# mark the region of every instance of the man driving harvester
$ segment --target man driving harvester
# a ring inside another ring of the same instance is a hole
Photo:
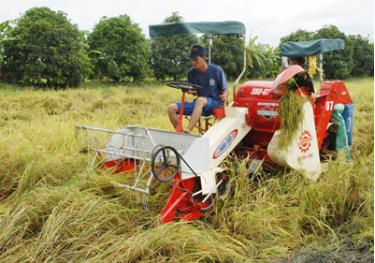
[[[191,91],[188,93],[199,96],[193,101],[184,103],[184,107],[183,114],[191,116],[188,126],[184,131],[190,134],[201,116],[209,116],[213,114],[213,110],[218,107],[223,106],[225,101],[228,99],[228,94],[227,81],[223,69],[219,66],[206,63],[206,56],[205,49],[201,46],[195,45],[191,47],[190,55],[192,66],[188,72],[188,81],[189,83],[201,86],[201,88],[196,91]],[[177,102],[169,105],[167,111],[171,122],[176,129],[179,119],[179,115],[181,107],[181,102]]]

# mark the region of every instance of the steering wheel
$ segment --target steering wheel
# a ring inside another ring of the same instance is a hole
[[[188,91],[197,91],[202,88],[201,87],[201,86],[194,84],[193,84],[186,82],[168,82],[167,85],[168,86],[173,88],[180,89],[185,92]]]
[[[175,148],[169,146],[157,145],[153,150],[151,154],[151,167],[154,177],[161,182],[168,182],[175,177],[180,170],[181,166],[180,165],[180,158],[179,154]]]

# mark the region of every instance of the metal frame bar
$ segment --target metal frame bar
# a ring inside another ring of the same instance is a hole
[[[240,74],[235,81],[233,85],[233,102],[235,98],[236,88],[243,76],[246,71],[247,62],[246,51],[246,37],[247,36],[243,35],[244,47],[244,51],[243,64],[243,68]]]
[[[126,158],[131,158],[140,161],[140,168],[135,167],[135,176],[133,184],[124,184],[114,181],[111,182],[113,185],[136,191],[148,195],[150,192],[150,187],[152,183],[154,177],[152,173],[151,169],[144,169],[147,161],[146,154],[152,153],[148,150],[139,148],[129,147],[124,145],[116,146],[118,147],[113,146],[114,149],[119,149],[121,150],[126,149],[130,151],[138,152],[140,154],[132,157],[128,154],[124,154],[106,149],[102,149],[97,146],[98,142],[95,138],[91,133],[99,133],[118,134],[124,136],[136,137],[143,138],[151,138],[148,133],[148,131],[146,128],[146,134],[142,135],[131,133],[127,133],[115,131],[107,129],[84,126],[76,126],[77,129],[80,129],[85,131],[89,139],[89,143],[92,144],[87,147],[88,151],[94,151],[95,153],[91,160],[89,160],[89,167],[94,170],[97,166],[95,164],[100,153],[115,155]],[[148,178],[144,186],[139,186],[143,178],[148,174]],[[154,141],[150,139],[151,143],[156,146]],[[147,204],[147,200],[144,200],[144,203]]]
[[[209,41],[208,45],[209,43],[208,48],[209,46],[208,52],[209,50],[208,59],[210,65],[212,62],[212,58],[211,54],[213,41],[213,37],[210,33],[208,36],[208,43]]]
[[[323,53],[319,54],[319,65],[320,63],[319,67],[320,69],[319,71],[319,75],[320,83],[322,83],[323,79],[323,54],[321,54]]]
[[[247,59],[246,54],[247,56],[246,49],[246,35],[243,35],[243,45],[244,49],[243,58],[243,66],[242,70],[240,74],[235,81],[233,85],[233,101],[235,96],[236,91],[236,87],[237,87],[239,82],[242,78],[245,72],[246,72],[247,64]],[[208,34],[208,63],[211,64],[212,62],[212,54],[213,36],[210,34]]]
[[[75,127],[78,129],[82,129],[87,131],[89,130],[93,131],[104,132],[113,134],[117,134],[129,136],[138,137],[146,138],[149,137],[145,135],[141,135],[130,133],[125,133],[111,130],[102,128],[91,127],[89,126],[79,125]]]

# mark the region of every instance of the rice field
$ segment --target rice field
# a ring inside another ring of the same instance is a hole
[[[313,184],[295,172],[260,173],[250,178],[246,176],[247,159],[230,162],[230,174],[235,194],[225,202],[218,202],[211,213],[201,220],[160,225],[158,215],[168,196],[168,186],[158,185],[156,193],[150,197],[148,209],[144,209],[139,195],[114,186],[111,182],[114,177],[88,168],[88,154],[81,151],[87,141],[75,129],[76,125],[83,124],[114,129],[129,124],[172,130],[165,109],[168,104],[179,99],[179,91],[154,83],[140,85],[122,86],[88,83],[78,89],[70,89],[61,91],[24,89],[6,84],[0,85],[0,262],[316,262],[326,259],[318,262],[367,262],[373,259],[374,216],[373,187],[374,153],[374,78],[350,79],[346,83],[355,102],[355,118],[352,154],[352,162],[347,162],[341,158],[328,162],[328,170]]]

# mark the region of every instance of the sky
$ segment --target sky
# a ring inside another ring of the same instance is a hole
[[[148,25],[153,24],[159,24],[174,11],[179,12],[186,22],[238,20],[245,24],[248,36],[257,36],[260,43],[277,46],[281,37],[289,34],[299,29],[314,31],[326,25],[334,24],[342,31],[347,34],[358,34],[369,38],[373,43],[374,33],[374,5],[373,0],[285,0],[281,1],[271,0],[217,0],[213,1],[197,0],[154,0],[150,1],[142,0],[59,0],[1,0],[0,21],[11,20],[20,17],[28,8],[46,6],[56,11],[60,10],[67,14],[67,17],[81,29],[90,31],[103,16],[111,17],[126,14],[130,16],[133,22],[137,23],[142,29],[144,34],[148,37]]]

